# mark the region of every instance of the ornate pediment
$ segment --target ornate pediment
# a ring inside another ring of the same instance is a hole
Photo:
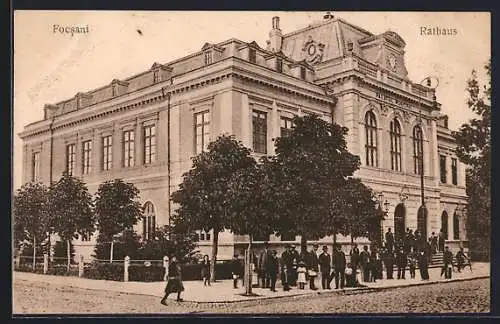
[[[389,30],[390,31],[387,31],[382,34],[385,39],[397,46],[403,48],[401,47],[405,47],[406,43],[404,41],[401,36],[394,32]]]
[[[308,64],[316,64],[321,62],[323,57],[325,48],[325,44],[321,43],[318,42],[313,39],[311,35],[310,34],[302,47],[302,50],[303,56]]]

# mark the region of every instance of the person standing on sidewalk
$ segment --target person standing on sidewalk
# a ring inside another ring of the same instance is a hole
[[[242,266],[237,254],[235,254],[232,261],[231,265],[231,269],[233,281],[233,289],[237,289],[238,287],[238,279],[240,279]]]
[[[185,290],[182,281],[181,270],[181,266],[178,262],[176,257],[172,255],[168,268],[168,279],[167,284],[165,288],[165,294],[161,301],[161,304],[167,305],[166,301],[168,297],[171,293],[177,293],[177,301],[179,302],[184,300],[181,297],[181,292]]]
[[[452,275],[452,271],[453,255],[451,251],[450,252],[448,246],[446,246],[444,251],[443,254],[443,266],[441,272],[441,277],[444,273],[446,279],[451,279]]]
[[[442,229],[440,229],[440,231],[438,235],[438,249],[440,252],[444,252],[445,241],[444,234]]]
[[[345,285],[345,278],[346,260],[344,252],[340,249],[342,248],[338,244],[334,246],[335,251],[333,255],[333,263],[335,275],[335,289],[339,289],[339,285],[340,283],[340,288],[343,289]]]
[[[360,252],[358,246],[357,248],[357,244],[354,243],[350,251],[350,262],[352,266],[354,275],[357,279],[357,269],[361,268],[360,267]]]
[[[413,279],[415,278],[415,274],[417,262],[417,255],[414,248],[412,247],[408,255],[408,261],[410,274],[410,278]]]
[[[363,275],[363,280],[364,282],[368,282],[370,281],[371,263],[371,258],[370,253],[368,250],[368,246],[364,245],[366,246],[363,246],[363,250],[360,254],[360,263]]]
[[[268,262],[270,255],[268,242],[264,242],[264,250],[260,253],[257,264],[259,283],[261,288],[269,288],[270,286],[270,280],[268,271],[267,266],[268,268]]]
[[[274,250],[270,252],[270,256],[268,260],[267,269],[270,279],[270,289],[272,292],[276,292],[276,285],[277,277],[279,273],[279,261],[277,257],[277,252]]]
[[[394,264],[395,260],[394,251],[392,250],[386,249],[384,255],[384,261],[386,272],[386,278],[389,279],[393,279]]]
[[[396,256],[397,274],[397,279],[405,279],[405,275],[407,262],[407,256],[403,248],[400,248],[397,252]]]
[[[208,255],[204,255],[202,263],[201,274],[202,279],[204,284],[204,286],[210,286],[210,262],[209,257]]]
[[[290,248],[290,252],[292,257],[291,262],[292,260],[289,270],[290,275],[289,280],[290,286],[296,286],[297,284],[297,272],[298,262],[300,261],[300,257],[299,253],[296,249],[295,245],[293,243]]]
[[[385,247],[386,247],[388,251],[393,252],[394,244],[394,236],[391,230],[391,228],[388,228],[388,230],[385,234],[385,240],[386,242]]]
[[[332,259],[329,253],[328,252],[328,248],[325,244],[325,246],[323,246],[323,252],[320,254],[319,259],[320,268],[322,285],[322,289],[331,289],[330,285],[331,277],[330,275],[331,271],[331,267]]]
[[[319,262],[317,252],[318,248],[318,244],[313,244],[313,248],[312,249],[308,254],[308,260],[305,260],[308,271],[307,273],[309,278],[309,287],[311,290],[315,290],[319,289],[315,286],[315,280],[319,271]]]
[[[292,262],[293,262],[292,258],[293,258],[290,245],[287,244],[284,252],[282,253],[281,258],[281,278],[282,284],[284,291],[289,291],[290,289],[290,283],[292,270]]]
[[[418,253],[418,264],[422,280],[429,280],[428,264],[429,260],[429,259],[425,251],[421,251],[419,252]]]

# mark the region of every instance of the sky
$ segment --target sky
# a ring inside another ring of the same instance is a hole
[[[325,12],[280,12],[262,11],[258,12],[146,11],[26,11],[14,11],[13,167],[13,188],[17,190],[22,184],[22,142],[17,135],[25,125],[43,119],[43,105],[49,103],[55,103],[72,97],[78,92],[85,92],[109,83],[115,78],[122,79],[149,69],[154,62],[165,63],[200,50],[206,42],[216,43],[233,37],[245,41],[256,41],[261,47],[265,48],[271,26],[272,16],[280,16],[280,29],[285,34],[307,26],[316,21],[321,20]],[[473,69],[477,69],[481,81],[485,79],[483,66],[491,56],[491,37],[490,14],[486,12],[340,12],[331,11],[334,15],[375,34],[391,30],[399,34],[406,41],[405,60],[410,79],[417,83],[431,74],[439,78],[439,86],[436,91],[437,99],[442,105],[442,112],[449,115],[449,125],[451,129],[456,129],[473,116],[466,104],[465,84]],[[54,25],[63,26],[88,27],[88,33],[72,34],[54,32]],[[421,35],[421,27],[447,29],[456,29],[456,35]]]

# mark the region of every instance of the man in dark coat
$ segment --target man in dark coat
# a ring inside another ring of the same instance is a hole
[[[395,263],[394,251],[387,249],[385,251],[384,258],[384,262],[386,270],[386,275],[387,279],[393,279],[394,261]]]
[[[275,286],[276,287],[277,276],[279,272],[279,262],[277,256],[277,252],[274,250],[270,252],[270,256],[269,256],[266,269],[270,279],[270,289],[272,292],[276,292]]]
[[[442,228],[438,234],[438,249],[440,252],[444,252],[445,240],[444,234]]]
[[[267,270],[268,261],[271,255],[270,256],[269,246],[268,242],[264,242],[264,249],[259,255],[257,265],[258,272],[259,282],[261,288],[269,288],[270,286],[270,279],[269,274]]]
[[[332,259],[329,253],[328,254],[328,250],[327,245],[323,246],[323,251],[319,256],[319,262],[322,281],[322,289],[331,289],[330,284],[331,279],[330,275],[331,269],[331,265]]]
[[[290,270],[291,277],[290,280],[290,285],[292,286],[296,286],[297,284],[297,278],[298,276],[297,271],[298,265],[300,258],[299,252],[296,249],[294,244],[293,243],[290,247],[290,251],[292,259],[292,262]]]
[[[465,268],[466,263],[465,261],[467,260],[470,267],[470,261],[466,255],[465,255],[463,247],[460,247],[460,248],[455,257],[457,262],[457,266],[458,272],[462,272],[460,271]]]
[[[307,266],[309,281],[309,286],[311,290],[316,290],[319,288],[316,288],[315,284],[315,280],[317,276],[317,274],[319,270],[319,261],[317,253],[318,248],[318,244],[314,244],[312,250],[308,253],[308,258],[305,262]]]
[[[422,251],[418,252],[418,264],[422,280],[429,280],[429,275],[428,268],[429,260],[428,256],[425,251]]]
[[[343,289],[345,285],[345,276],[346,260],[344,252],[342,251],[340,246],[336,244],[335,249],[335,251],[333,255],[333,264],[335,275],[335,289],[339,289],[339,285],[340,283],[340,288]]]
[[[401,247],[397,252],[396,255],[397,276],[397,279],[405,279],[405,275],[407,263],[408,263],[407,254]]]
[[[360,256],[360,263],[363,275],[363,280],[364,282],[368,282],[370,281],[371,263],[371,256],[369,251],[368,250],[368,246],[364,245],[366,246],[363,246],[363,251],[361,251]]]
[[[281,256],[281,267],[282,271],[281,273],[281,277],[283,288],[286,291],[290,290],[290,285],[292,272],[292,268],[293,258],[290,245],[287,245],[285,250],[284,251]]]
[[[444,251],[443,254],[443,265],[441,273],[441,277],[444,273],[446,279],[451,279],[452,275],[452,271],[453,255],[451,251],[450,252],[448,246],[446,246]]]
[[[388,230],[385,234],[385,238],[386,244],[385,246],[388,251],[393,252],[394,244],[394,236],[391,230],[391,228],[388,228]]]

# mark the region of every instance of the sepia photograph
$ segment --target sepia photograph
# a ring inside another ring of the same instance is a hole
[[[179,315],[237,314],[274,316],[314,314],[490,314],[491,166],[491,16],[489,12],[363,11],[127,11],[13,10],[12,258],[12,316],[41,315]]]

